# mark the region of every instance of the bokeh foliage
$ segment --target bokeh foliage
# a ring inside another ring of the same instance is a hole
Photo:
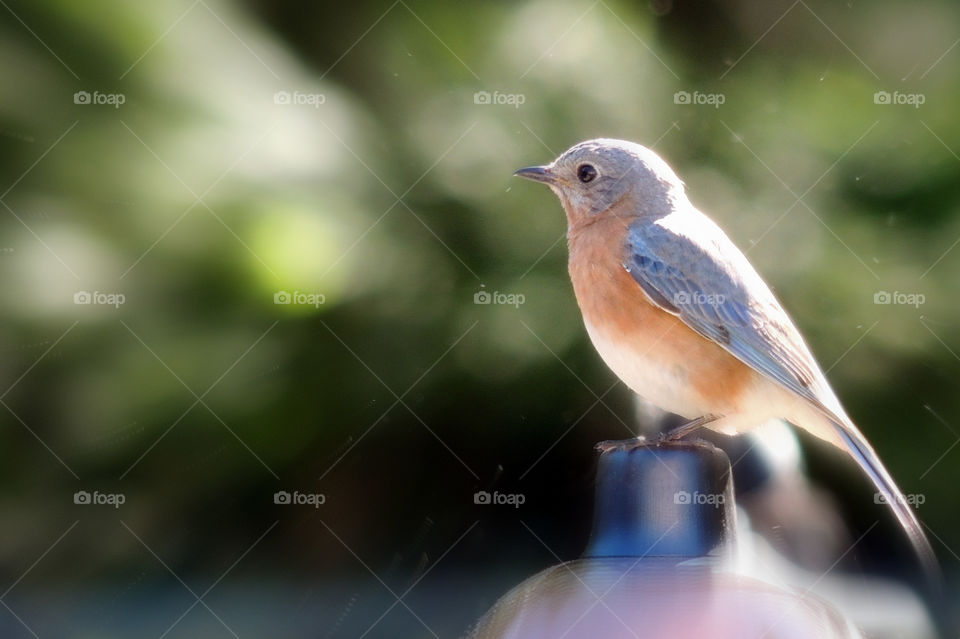
[[[960,308],[956,295],[960,260],[960,86],[956,4],[676,2],[374,3],[342,6],[267,0],[142,3],[44,1],[8,3],[0,9],[0,183],[3,242],[0,294],[3,400],[0,562],[11,582],[74,521],[80,522],[19,588],[29,591],[81,580],[120,585],[171,578],[126,528],[136,532],[179,572],[217,577],[272,523],[280,522],[237,570],[236,578],[306,581],[368,576],[326,525],[388,580],[408,581],[480,520],[434,575],[471,582],[464,570],[506,574],[490,592],[556,560],[509,515],[475,510],[470,497],[480,487],[503,486],[529,494],[523,517],[564,558],[580,551],[589,510],[591,442],[622,436],[633,419],[630,398],[593,354],[565,274],[563,212],[549,191],[510,179],[519,166],[546,162],[575,141],[599,136],[628,138],[655,147],[683,177],[693,201],[714,216],[768,279],[809,340],[839,394],[908,493],[925,493],[924,517],[950,573],[960,546],[958,475]],[[329,499],[322,511],[275,508],[270,496],[279,489],[323,491]],[[71,495],[79,489],[124,492],[128,501],[118,512],[75,507]],[[121,307],[73,304],[76,291],[122,292]],[[524,295],[520,307],[473,304],[480,289]],[[923,294],[920,307],[874,304],[879,290]],[[319,307],[273,304],[281,290],[323,294]],[[123,94],[122,106],[74,104],[77,91]],[[522,106],[475,104],[478,90],[523,95]],[[876,91],[924,95],[922,106],[875,104]],[[721,106],[675,104],[677,91],[724,95]],[[276,104],[276,92],[321,94],[323,105]],[[338,615],[346,594],[318,619]]]

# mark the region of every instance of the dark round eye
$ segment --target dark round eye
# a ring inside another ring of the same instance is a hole
[[[583,183],[589,183],[598,175],[597,171],[593,165],[589,164],[582,164],[577,169],[577,178]]]

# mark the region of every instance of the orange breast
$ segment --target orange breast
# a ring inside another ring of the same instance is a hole
[[[569,235],[570,253],[569,270],[578,302],[586,322],[613,344],[624,349],[644,366],[661,367],[665,377],[685,387],[677,390],[678,395],[688,394],[687,401],[698,409],[721,414],[737,412],[737,400],[756,374],[752,369],[712,341],[702,337],[677,317],[654,305],[623,266],[623,244],[630,219],[610,216],[573,229]],[[643,388],[633,388],[630,379],[623,379],[635,392],[657,403]],[[606,357],[608,363],[622,379],[626,376]]]

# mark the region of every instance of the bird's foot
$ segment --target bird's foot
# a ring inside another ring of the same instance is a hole
[[[646,445],[646,437],[639,436],[634,438],[623,440],[607,440],[600,442],[595,445],[596,450],[602,453],[606,453],[612,450],[621,451],[628,451]]]
[[[698,430],[705,425],[719,419],[720,415],[706,414],[681,425],[671,430],[660,435],[660,442],[673,442],[678,441]]]

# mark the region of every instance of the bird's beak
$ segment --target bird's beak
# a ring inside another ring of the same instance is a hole
[[[550,171],[549,167],[545,166],[532,166],[519,169],[513,175],[531,180],[554,185],[557,181],[557,176]]]

